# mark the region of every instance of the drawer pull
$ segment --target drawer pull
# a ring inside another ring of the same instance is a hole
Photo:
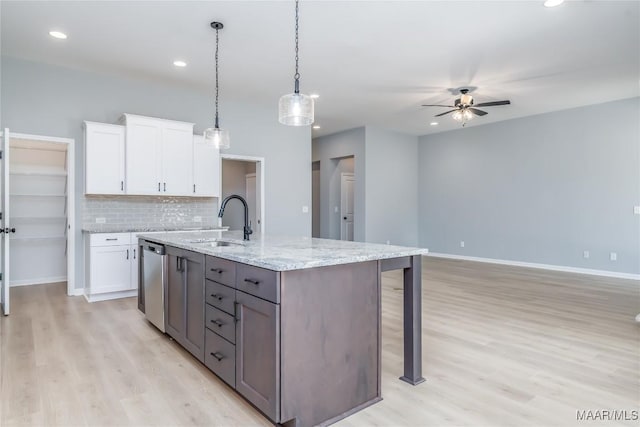
[[[225,356],[218,352],[212,353],[214,352],[209,353],[220,362],[221,361],[225,358]]]
[[[226,324],[218,319],[214,320],[211,320],[211,323],[213,323],[217,325],[219,327],[221,327]]]
[[[213,268],[209,269],[213,272],[215,272],[219,274],[221,274],[225,271],[223,269]]]
[[[107,238],[104,240],[109,241],[116,241],[119,239],[117,238]]]
[[[211,297],[214,298],[218,299],[221,302],[224,297],[221,295],[215,294],[211,294]]]
[[[258,280],[247,278],[245,278],[244,281],[255,285],[259,285],[260,281]]]

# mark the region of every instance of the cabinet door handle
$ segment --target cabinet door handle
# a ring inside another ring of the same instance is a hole
[[[194,184],[193,187],[193,192],[196,193],[196,184]]]
[[[127,249],[126,252],[126,258],[128,261],[129,257],[129,249]]]
[[[218,299],[221,302],[224,297],[221,295],[215,294],[211,294],[211,297],[214,298]]]
[[[237,301],[234,301],[234,318],[237,323],[240,319],[240,316],[238,308],[239,304]]]
[[[133,249],[133,258],[135,261],[136,257],[136,249]]]
[[[225,358],[225,356],[218,352],[211,352],[210,354],[220,362],[221,361]]]
[[[217,325],[218,327],[222,327],[225,323],[221,321],[218,319],[214,320],[211,320],[211,323],[213,323]]]
[[[221,274],[225,271],[223,269],[213,268],[209,269],[213,272],[215,272],[219,274]]]
[[[176,260],[176,270],[178,271],[182,271],[182,259],[181,257],[177,257]]]
[[[165,193],[166,191],[166,183],[167,182],[163,183],[164,191]]]
[[[124,191],[124,183],[125,182],[121,181],[121,191]]]
[[[158,182],[158,190],[160,193],[161,189],[161,184],[162,183]]]
[[[259,285],[260,281],[258,280],[247,278],[245,278],[244,281],[255,285]]]

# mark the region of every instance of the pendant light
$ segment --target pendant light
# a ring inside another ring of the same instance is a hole
[[[215,122],[213,128],[207,128],[204,133],[205,142],[209,143],[220,149],[228,149],[230,146],[229,130],[219,128],[219,115],[218,108],[219,88],[218,67],[219,59],[218,61],[219,47],[219,30],[223,28],[223,24],[219,22],[212,22],[211,26],[216,32],[215,66]]]
[[[299,29],[299,1],[295,0],[295,63],[294,86],[294,92],[281,97],[279,101],[279,122],[286,125],[293,126],[302,126],[311,125],[314,121],[314,101],[310,96],[299,93],[299,80],[300,76],[298,68],[299,58],[298,49],[299,39],[298,35]]]

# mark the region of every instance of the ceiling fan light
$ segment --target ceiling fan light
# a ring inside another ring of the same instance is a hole
[[[302,126],[311,125],[314,121],[314,101],[310,96],[296,92],[290,94],[284,95],[279,99],[279,122],[285,125],[294,126]]]
[[[473,98],[471,95],[467,94],[462,94],[460,99],[460,103],[464,105],[472,105],[473,99]]]
[[[228,149],[230,146],[230,138],[228,130],[214,127],[215,128],[207,128],[203,134],[205,142],[211,144],[215,147],[219,149]]]

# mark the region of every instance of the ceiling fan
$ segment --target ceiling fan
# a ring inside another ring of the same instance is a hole
[[[475,104],[472,95],[468,94],[469,89],[460,89],[460,97],[456,99],[453,106],[449,105],[421,105],[427,107],[444,107],[453,108],[453,110],[448,111],[435,115],[436,118],[448,114],[453,113],[453,119],[462,123],[463,127],[469,120],[473,119],[474,115],[481,116],[488,114],[489,113],[474,107],[484,107],[504,105],[510,105],[510,100],[485,102],[483,103]]]

